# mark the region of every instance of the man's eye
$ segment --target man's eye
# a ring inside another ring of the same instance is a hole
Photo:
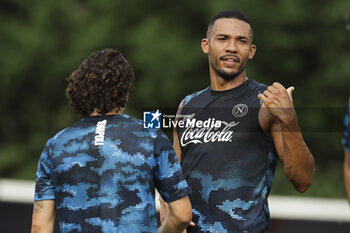
[[[218,40],[222,41],[227,39],[224,37],[220,37],[219,36]]]

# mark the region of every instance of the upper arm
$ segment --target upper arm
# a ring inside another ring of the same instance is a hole
[[[178,135],[176,127],[174,127],[173,132],[173,146],[179,161],[181,161],[181,156],[182,154],[180,146],[179,141]],[[177,111],[175,120],[177,121],[178,119],[178,117],[181,113],[184,102],[184,100],[182,100],[179,106]]]
[[[53,150],[51,149],[50,148],[50,144],[51,140],[49,140],[46,145],[42,153],[38,162],[38,165],[36,175],[35,196],[35,201],[48,200],[50,200],[55,199],[54,192],[54,186],[51,178],[52,176],[52,171],[51,167],[52,167],[50,150],[51,151]]]
[[[280,122],[271,115],[264,104],[262,104],[261,108],[260,108],[258,116],[260,125],[263,130],[268,136],[272,137],[275,148],[278,155],[282,162],[284,161],[284,150],[283,141]]]
[[[33,214],[32,219],[32,227],[31,232],[34,233],[38,233],[45,232],[45,233],[49,232],[53,232],[56,213],[55,202],[55,200],[41,200],[43,201],[38,201],[34,202]]]
[[[274,145],[277,153],[282,162],[284,162],[284,156],[285,152],[284,148],[282,135],[280,122],[279,122],[276,120],[271,123],[270,132],[271,136],[273,140]]]
[[[174,136],[173,145],[174,149],[179,161],[181,162],[181,156],[182,154],[179,142],[178,135],[175,128],[174,127],[173,138]]]

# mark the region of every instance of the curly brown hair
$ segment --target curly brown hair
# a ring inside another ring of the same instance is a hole
[[[128,100],[129,92],[131,91],[133,82],[135,78],[134,72],[131,66],[119,51],[112,49],[102,49],[104,50],[94,52],[86,59],[82,63],[67,79],[68,83],[65,93],[68,100],[75,113],[76,113],[82,117],[90,116],[96,109],[98,115],[99,114],[103,115],[113,110],[119,111],[125,108]]]

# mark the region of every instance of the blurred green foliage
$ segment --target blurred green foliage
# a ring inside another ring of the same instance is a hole
[[[257,54],[248,67],[248,77],[267,84],[278,81],[286,86],[295,85],[294,101],[302,128],[313,129],[303,134],[316,160],[314,184],[306,195],[330,197],[345,197],[342,172],[343,150],[341,143],[341,125],[346,99],[349,93],[350,61],[350,44],[345,28],[344,14],[350,9],[348,0],[329,1],[321,0],[316,3],[305,0],[273,0],[269,1],[249,0],[189,1],[181,0],[168,2],[159,0],[84,0],[74,1],[68,0],[52,1],[1,0],[0,5],[0,71],[0,107],[1,111],[0,132],[0,177],[24,179],[34,179],[37,161],[46,140],[78,119],[70,109],[64,95],[66,83],[65,79],[91,52],[108,47],[120,50],[134,67],[137,79],[126,113],[139,118],[142,107],[156,106],[176,107],[184,96],[208,86],[209,80],[207,58],[200,49],[200,41],[205,35],[207,24],[212,15],[224,9],[237,9],[248,15],[254,23]],[[284,177],[282,165],[278,165],[272,194],[298,195]],[[324,111],[311,111],[319,107]]]

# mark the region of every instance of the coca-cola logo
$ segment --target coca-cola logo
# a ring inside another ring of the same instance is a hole
[[[225,122],[226,121],[215,120],[215,118],[211,118],[205,121],[199,121],[201,120],[196,121],[196,119],[191,119],[191,122],[197,122],[192,124],[192,126],[202,125],[204,127],[187,127],[181,136],[180,141],[181,146],[183,147],[191,143],[198,144],[214,142],[231,142],[232,140],[233,132],[232,128],[239,124],[239,122],[233,121],[229,123]]]

